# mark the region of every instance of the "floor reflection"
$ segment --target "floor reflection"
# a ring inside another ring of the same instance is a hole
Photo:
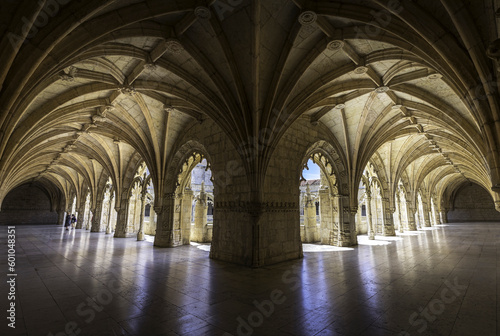
[[[390,238],[388,237],[380,237],[376,236],[374,240],[370,240],[368,236],[364,235],[360,235],[359,237],[358,235],[358,245],[367,245],[378,246],[389,245],[392,243],[386,238]]]
[[[81,230],[61,234],[62,227],[50,226],[44,227],[28,226],[18,227],[16,240],[17,262],[18,317],[16,331],[20,335],[38,335],[57,334],[66,330],[67,323],[74,322],[82,335],[309,335],[397,335],[403,332],[418,334],[419,328],[409,318],[442,297],[441,293],[456,283],[455,300],[438,307],[443,313],[427,324],[426,335],[478,334],[495,335],[497,298],[491,295],[500,284],[497,278],[497,238],[500,234],[499,223],[467,223],[446,225],[390,237],[378,236],[372,241],[366,236],[358,236],[358,246],[346,248],[315,244],[303,244],[304,258],[255,269],[208,259],[210,244],[195,243],[171,249],[153,248],[154,236],[146,236],[146,241],[140,243],[135,239],[116,239],[109,235]],[[3,324],[0,328],[0,335],[8,334]]]

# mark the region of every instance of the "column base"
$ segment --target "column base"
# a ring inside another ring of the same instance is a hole
[[[418,231],[418,230],[415,224],[411,225],[409,225],[408,230],[411,231]]]
[[[194,229],[190,230],[190,241],[191,241],[199,243],[207,243],[211,242],[211,241],[208,236],[208,229],[205,227],[199,228],[195,227]]]
[[[154,246],[159,247],[163,247],[170,248],[174,247],[179,246],[179,244],[175,244],[174,241],[173,236],[173,232],[171,231],[167,231],[160,234],[158,232],[155,236],[154,242]]]
[[[396,236],[394,227],[390,226],[391,227],[386,227],[385,229],[384,236]]]
[[[123,233],[115,232],[114,237],[115,238],[133,238],[137,236],[133,233]]]
[[[137,236],[137,240],[140,241],[141,241],[145,240],[144,233],[142,232],[138,232]]]
[[[339,242],[337,246],[340,247],[350,247],[358,245],[356,244],[351,244],[350,242],[346,242],[342,241],[343,242]]]

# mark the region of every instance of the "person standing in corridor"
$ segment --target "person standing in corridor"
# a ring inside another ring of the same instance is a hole
[[[65,220],[65,225],[64,225],[69,232],[70,229],[71,222],[71,218],[70,214],[67,214]]]

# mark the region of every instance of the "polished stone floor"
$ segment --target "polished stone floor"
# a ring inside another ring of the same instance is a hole
[[[498,335],[499,288],[497,263],[500,259],[500,223],[469,223],[445,225],[370,241],[364,236],[359,237],[359,246],[352,248],[339,248],[315,245],[304,245],[305,255],[303,259],[258,269],[252,269],[210,260],[207,245],[194,245],[169,249],[152,247],[152,240],[138,242],[133,239],[117,239],[109,235],[81,230],[66,231],[56,226],[16,226],[16,329],[7,328],[8,284],[4,280],[0,286],[1,317],[0,335],[196,335],[236,336],[241,335],[465,335]],[[6,280],[8,272],[6,235],[8,227],[0,227],[2,255],[0,269]]]

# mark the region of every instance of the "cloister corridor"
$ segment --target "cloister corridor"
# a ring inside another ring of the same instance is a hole
[[[130,239],[115,239],[110,235],[77,229],[69,232],[58,226],[17,226],[17,287],[20,303],[15,332],[0,325],[1,335],[62,335],[70,322],[71,330],[81,330],[81,335],[212,335],[216,336],[243,335],[459,335],[498,335],[498,267],[500,227],[498,223],[447,224],[389,237],[377,236],[374,241],[360,235],[358,247],[344,248],[304,243],[304,259],[254,269],[209,259],[206,245],[186,245],[172,249],[155,248],[150,238],[140,242]],[[272,300],[277,303],[263,307],[264,314],[256,307]],[[3,281],[0,290],[5,293],[6,285]],[[89,296],[94,298],[94,304],[87,303]],[[420,310],[425,308],[428,315],[420,315]],[[0,238],[4,238],[7,230],[1,230]],[[1,260],[0,267],[6,269],[6,262]]]

